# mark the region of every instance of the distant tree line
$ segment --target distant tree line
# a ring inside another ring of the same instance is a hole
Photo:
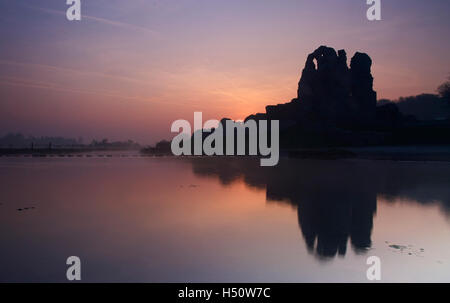
[[[449,80],[439,86],[437,90],[438,94],[422,94],[414,96],[402,97],[394,101],[386,99],[382,99],[378,101],[378,105],[383,105],[392,102],[396,104],[401,112],[405,115],[410,115],[414,116],[419,120],[441,120],[450,119],[450,77]]]
[[[81,148],[104,149],[139,149],[140,145],[132,140],[122,141],[109,141],[108,139],[96,140],[92,140],[90,144],[84,144],[82,136],[76,139],[71,138],[44,136],[39,137],[31,136],[26,136],[20,133],[10,133],[0,138],[0,148],[23,148],[40,149],[44,148],[48,149],[67,148]]]
[[[108,149],[140,149],[140,144],[132,140],[122,141],[111,141],[111,143],[108,139],[104,139],[100,141],[94,140],[89,144],[89,147],[95,148]]]
[[[60,146],[78,146],[83,145],[82,138],[75,139],[73,138],[55,137],[43,136],[39,137],[31,136],[26,136],[20,133],[10,133],[0,138],[0,146],[4,148],[11,147],[17,148],[36,147]]]

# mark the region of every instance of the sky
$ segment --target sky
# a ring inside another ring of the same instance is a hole
[[[297,85],[308,54],[321,45],[346,50],[349,58],[357,51],[369,53],[373,61],[374,88],[380,99],[436,92],[436,88],[450,76],[450,17],[450,0],[382,0],[381,5],[382,21],[367,21],[367,0],[226,0],[81,0],[82,21],[66,20],[66,0],[0,0],[0,135],[16,132],[37,136],[83,137],[86,142],[92,139],[135,140],[144,144],[152,144],[161,139],[173,137],[169,128],[175,119],[193,120],[193,111],[202,111],[204,120],[223,118],[242,119],[251,114],[264,111],[266,105],[284,103],[296,97]]]

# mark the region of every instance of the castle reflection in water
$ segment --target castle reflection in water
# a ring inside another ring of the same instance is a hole
[[[266,198],[268,202],[290,203],[297,208],[299,226],[308,250],[320,259],[324,260],[340,255],[346,255],[348,239],[355,253],[364,253],[371,245],[371,237],[373,226],[373,219],[377,209],[377,198],[382,197],[388,201],[403,198],[422,204],[439,203],[445,213],[450,214],[450,190],[447,185],[450,178],[450,166],[437,163],[415,163],[387,161],[329,160],[307,160],[283,158],[276,167],[260,167],[257,159],[219,158],[191,158],[193,171],[196,175],[211,178],[218,178],[224,186],[243,179],[247,186],[266,190]]]

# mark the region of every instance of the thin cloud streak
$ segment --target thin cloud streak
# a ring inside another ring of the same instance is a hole
[[[84,94],[88,94],[127,100],[146,102],[158,102],[166,104],[172,102],[142,97],[126,96],[118,94],[114,94],[102,91],[98,91],[79,89],[70,88],[66,87],[62,87],[53,83],[37,81],[27,80],[29,79],[23,79],[12,77],[4,77],[0,79],[0,85],[19,86],[39,89],[54,90],[54,91],[67,92]],[[176,103],[172,104],[179,105],[189,105],[191,104]]]
[[[145,32],[150,34],[156,38],[161,38],[161,34],[154,30],[141,26],[122,22],[118,21],[111,20],[104,18],[87,15],[82,14],[81,16],[82,20],[85,19],[109,25],[127,29],[137,31]],[[29,5],[23,5],[26,7],[31,9],[40,11],[45,12],[51,14],[61,15],[66,16],[66,12],[62,12],[57,10],[37,7]]]
[[[128,96],[117,94],[113,94],[108,92],[102,91],[98,91],[78,89],[70,88],[66,87],[62,87],[53,83],[29,80],[12,77],[4,77],[0,79],[0,85],[11,86],[17,86],[29,88],[42,89],[70,93],[86,94],[99,96],[104,97],[108,97],[125,100],[143,102],[147,103],[150,102],[155,102],[157,103],[191,107],[200,105],[199,103],[187,102],[188,103],[180,102],[174,102],[169,100],[165,100],[159,99],[135,96]],[[229,108],[226,106],[215,106],[218,107]]]
[[[144,81],[137,79],[128,77],[120,76],[115,76],[103,73],[94,72],[90,71],[84,71],[78,70],[62,67],[51,65],[31,63],[20,62],[5,60],[0,60],[0,65],[8,65],[20,67],[27,67],[42,68],[50,70],[55,71],[74,74],[88,75],[98,77],[111,78],[109,79],[120,80],[138,83],[144,85],[148,85],[148,83]]]

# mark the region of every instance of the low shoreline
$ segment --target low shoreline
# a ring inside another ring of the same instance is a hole
[[[398,161],[439,161],[450,162],[450,145],[439,145],[437,146],[384,146],[362,147],[321,148],[319,149],[293,149],[282,152],[293,158],[314,159],[326,159],[330,160],[345,159],[387,160]]]
[[[450,162],[450,145],[436,145],[432,146],[383,146],[361,147],[310,148],[286,149],[280,150],[280,156],[284,157],[304,159],[338,160],[343,159],[387,160],[398,161],[435,161]],[[145,152],[137,150],[81,149],[75,149],[68,148],[64,149],[0,149],[0,157],[93,157],[151,157],[172,156],[172,153],[162,152]]]

